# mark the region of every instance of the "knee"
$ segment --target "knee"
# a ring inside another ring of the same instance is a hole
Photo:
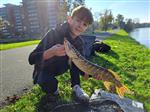
[[[56,78],[51,79],[53,78],[49,79],[48,81],[44,82],[40,82],[39,84],[43,92],[48,93],[53,93],[57,90],[58,82]]]

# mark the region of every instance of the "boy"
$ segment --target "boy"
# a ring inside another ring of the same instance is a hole
[[[34,73],[33,74],[34,84],[39,84],[43,91],[47,94],[51,94],[55,95],[58,94],[58,90],[57,85],[58,87],[58,82],[56,78],[54,78],[58,75],[62,74],[68,70],[69,68],[70,70],[72,89],[78,99],[83,100],[87,100],[90,98],[89,97],[83,90],[80,86],[80,80],[79,73],[81,72],[73,63],[70,67],[68,63],[68,58],[66,55],[63,43],[65,36],[76,48],[82,55],[83,53],[83,42],[80,37],[79,35],[87,29],[88,25],[92,24],[93,20],[92,14],[89,9],[83,6],[79,6],[73,10],[71,16],[67,18],[67,22],[50,31],[47,32],[43,39],[36,48],[30,55],[29,58],[29,62],[31,65],[35,65]]]

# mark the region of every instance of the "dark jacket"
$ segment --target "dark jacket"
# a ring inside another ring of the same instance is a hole
[[[68,23],[65,23],[47,32],[44,37],[39,44],[35,49],[29,56],[29,62],[31,65],[35,65],[34,69],[33,78],[41,71],[45,71],[51,74],[55,74],[56,70],[57,72],[57,67],[58,65],[63,67],[63,65],[60,65],[60,62],[64,64],[68,64],[68,57],[66,56],[55,56],[49,59],[44,61],[42,56],[43,56],[44,51],[50,48],[56,44],[63,44],[64,38],[65,37],[72,43],[81,54],[84,54],[82,53],[83,49],[83,42],[81,38],[79,37],[75,39],[72,39],[71,35],[70,37],[70,28]]]

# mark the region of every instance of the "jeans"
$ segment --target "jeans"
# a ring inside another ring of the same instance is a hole
[[[79,74],[81,73],[82,74],[84,73],[82,72],[73,64],[72,63],[71,67],[67,64],[66,64],[63,62],[60,63],[62,64],[58,63],[60,64],[56,64],[54,65],[58,65],[54,67],[58,69],[53,70],[53,73],[50,73],[46,71],[40,71],[40,72],[34,80],[37,79],[36,83],[39,84],[43,91],[47,93],[53,93],[57,90],[58,84],[58,80],[57,82],[56,76],[61,75],[67,71],[69,69],[70,69],[71,81],[71,85],[72,87],[77,84],[80,85],[80,78]],[[62,65],[64,66],[61,66]]]

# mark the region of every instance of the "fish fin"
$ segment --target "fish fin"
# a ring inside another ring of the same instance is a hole
[[[111,87],[112,83],[107,81],[104,81],[104,86],[105,86],[107,90],[111,90]]]
[[[113,71],[110,69],[107,70],[112,73],[115,77],[116,79],[120,81],[120,79],[119,75],[118,75]]]
[[[95,74],[94,73],[93,78],[97,80],[102,80],[101,76],[97,74]]]
[[[89,75],[85,73],[83,77],[85,79],[83,80],[88,80],[89,76]]]
[[[121,98],[123,98],[125,94],[125,93],[132,94],[132,93],[126,86],[122,86],[120,87],[116,87],[116,91]]]
[[[73,59],[69,58],[68,63],[70,66],[71,68],[72,64],[72,60]]]

